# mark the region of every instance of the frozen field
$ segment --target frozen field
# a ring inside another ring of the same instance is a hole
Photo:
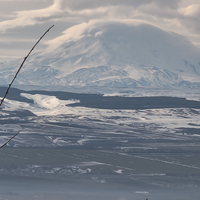
[[[76,94],[61,92],[34,91],[28,92],[13,89],[12,93],[5,102],[0,111],[0,142],[2,143],[17,131],[22,131],[6,148],[0,150],[0,200],[7,199],[13,200],[24,199],[61,199],[114,200],[140,200],[148,198],[156,200],[181,199],[198,199],[200,186],[200,101],[191,101],[181,98],[159,97],[141,98],[104,97],[100,95]]]

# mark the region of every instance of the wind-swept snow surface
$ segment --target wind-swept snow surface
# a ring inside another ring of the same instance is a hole
[[[182,98],[171,98],[163,97],[152,99],[154,98],[143,97],[139,99],[137,98],[126,98],[118,97],[112,98],[99,95],[80,95],[81,100],[77,99],[62,100],[55,96],[40,94],[35,94],[21,93],[21,96],[33,101],[31,103],[6,99],[0,114],[2,124],[0,127],[2,131],[7,130],[12,132],[20,129],[19,125],[24,123],[30,125],[24,130],[26,133],[35,131],[32,125],[40,127],[40,125],[44,126],[42,131],[43,139],[39,142],[37,141],[33,142],[28,136],[26,142],[15,139],[18,145],[38,146],[43,145],[48,146],[83,145],[91,143],[96,140],[95,137],[102,134],[111,136],[111,138],[117,135],[122,138],[120,139],[120,143],[127,144],[127,135],[132,134],[140,138],[156,139],[173,138],[173,140],[191,138],[200,136],[198,132],[200,124],[200,120],[199,116],[200,110],[200,103],[197,101],[187,101]],[[67,129],[71,130],[70,133],[72,137],[75,132],[82,135],[74,140],[69,140],[65,138],[65,134],[63,134]],[[136,146],[132,146],[122,145],[121,149],[124,150],[131,148],[136,148]],[[137,134],[138,130],[150,132],[150,135],[141,133]],[[87,129],[93,129],[90,136],[89,132],[85,135]],[[4,136],[1,136],[3,140],[10,136]],[[59,128],[57,134],[54,128]],[[152,100],[158,102],[153,104],[152,105]],[[155,147],[147,147],[147,149],[156,148]],[[11,119],[13,125],[9,125]],[[92,98],[91,102],[88,98]],[[83,100],[87,98],[87,102]],[[103,133],[102,131],[102,127],[104,127]],[[160,101],[166,102],[164,104]],[[46,142],[43,141],[44,138]]]
[[[121,87],[152,86],[161,86],[198,85],[200,82],[200,51],[185,38],[172,32],[168,32],[151,24],[138,20],[128,20],[120,21],[114,20],[112,21],[93,21],[88,23],[84,23],[70,28],[63,32],[63,35],[54,39],[49,42],[49,49],[45,52],[37,53],[32,56],[17,80],[18,84],[43,85],[82,86],[98,86]],[[10,78],[10,73],[5,66],[1,66],[3,70],[0,75],[2,83],[8,82]]]
[[[113,97],[103,97],[102,95],[80,94],[61,92],[33,91],[12,90],[14,95],[5,101],[0,111],[0,144],[5,141],[16,132],[20,130],[20,134],[16,137],[4,148],[0,152],[0,182],[4,187],[0,187],[1,198],[17,200],[30,199],[60,199],[111,200],[132,199],[136,200],[145,199],[180,199],[184,200],[193,199],[198,199],[200,183],[200,149],[200,101],[187,101],[182,98],[162,97],[153,99],[156,103],[157,108],[151,108],[152,97],[131,98]],[[130,108],[122,109],[128,103],[133,106],[137,103],[143,105],[139,108]],[[184,100],[188,104],[181,104]],[[163,102],[168,105],[163,106]],[[112,106],[116,105],[117,109]]]
[[[44,116],[45,115],[57,115],[62,114],[66,112],[66,105],[70,104],[79,103],[79,100],[60,100],[54,96],[43,95],[37,94],[34,95],[23,93],[20,95],[25,98],[33,100],[34,103],[32,104],[24,102],[20,102],[9,100],[5,100],[5,105],[7,108],[5,109],[12,109],[10,110],[17,109],[23,109],[28,110],[36,115],[40,116],[40,115]]]

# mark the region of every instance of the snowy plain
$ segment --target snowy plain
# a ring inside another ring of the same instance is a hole
[[[94,108],[86,106],[79,106],[86,98],[98,98],[107,98],[100,95],[93,97],[86,94],[75,99],[73,94],[62,93],[67,98],[60,98],[59,93],[51,95],[55,92],[48,93],[44,91],[12,91],[15,95],[8,97],[0,111],[1,124],[0,129],[0,140],[2,144],[14,133],[20,130],[20,134],[5,148],[0,153],[1,161],[0,168],[0,176],[15,183],[19,181],[18,187],[13,187],[13,194],[4,191],[3,199],[36,199],[55,199],[54,194],[63,199],[83,199],[123,199],[127,200],[132,199],[138,200],[147,198],[152,199],[187,199],[191,196],[197,198],[200,185],[200,166],[199,162],[200,130],[200,108],[185,107],[173,108],[113,109]],[[36,187],[33,192],[27,185],[27,190],[23,190],[20,185],[27,183],[31,186],[44,182],[43,191]],[[60,186],[53,194],[50,188]],[[104,195],[99,195],[99,191],[105,191]],[[121,103],[127,103],[124,98]]]

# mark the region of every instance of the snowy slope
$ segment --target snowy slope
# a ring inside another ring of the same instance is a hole
[[[28,62],[16,80],[18,84],[43,85],[81,86],[100,86],[123,87],[148,86],[170,86],[200,84],[200,51],[185,38],[177,34],[166,31],[146,22],[137,20],[125,20],[123,21],[111,21],[105,22],[99,21],[95,21],[78,25],[70,28],[65,31],[62,36],[56,38],[49,42],[49,47],[45,52],[37,53],[31,56]],[[11,79],[10,71],[7,70],[7,66],[1,66],[2,70],[4,68],[0,74],[1,79],[0,84],[7,82]],[[12,69],[17,68],[16,61]]]

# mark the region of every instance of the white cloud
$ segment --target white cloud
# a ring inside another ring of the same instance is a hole
[[[192,5],[191,5],[185,8],[180,8],[178,11],[185,16],[194,17],[198,17],[199,19],[200,15],[200,4],[194,4]]]
[[[0,0],[0,2],[28,2],[33,1],[31,0]],[[36,2],[45,2],[48,0],[34,0]]]
[[[198,35],[199,39],[200,37],[200,23],[199,25],[200,17],[200,4],[194,4],[184,8],[180,8],[178,11],[180,15],[179,20],[183,27],[187,30],[187,34],[191,36],[191,38]],[[199,41],[200,43],[200,38]]]
[[[196,20],[199,20],[199,5],[195,4],[190,6],[186,8],[178,8],[181,1],[177,0],[170,0],[166,1],[162,0],[128,1],[120,1],[114,0],[102,1],[80,0],[78,4],[72,1],[62,1],[62,6],[69,16],[79,18],[83,22],[87,22],[91,20],[98,19],[102,19],[106,20],[115,18],[116,19],[138,19],[145,20],[152,23],[162,27],[164,29],[177,32],[177,33],[186,35],[190,36],[196,33],[197,29],[199,32],[199,22]],[[183,1],[186,2],[186,0]],[[190,23],[190,25],[187,24]]]
[[[35,10],[31,10],[17,11],[13,13],[15,17],[11,20],[7,20],[0,23],[0,31],[4,31],[11,28],[15,28],[19,26],[23,27],[28,25],[32,25],[44,23],[50,21],[54,21],[63,23],[63,27],[67,25],[63,22],[69,22],[69,18],[73,22],[74,20],[74,24],[79,23],[87,22],[91,20],[110,19],[138,19],[145,20],[163,27],[167,29],[177,31],[175,32],[182,33],[177,29],[184,29],[184,33],[186,33],[187,27],[187,21],[191,22],[193,28],[189,27],[189,31],[194,30],[196,25],[198,29],[197,19],[199,19],[199,5],[195,4],[185,8],[179,8],[178,6],[181,1],[179,0],[146,0],[142,1],[138,0],[126,0],[122,1],[118,0],[109,0],[105,1],[101,0],[80,0],[76,1],[66,0],[54,0],[54,4],[46,8]]]
[[[137,26],[141,24],[149,24],[154,25],[145,21],[132,19],[111,19],[106,21],[104,20],[92,20],[87,23],[85,22],[71,27],[65,30],[62,34],[62,35],[51,40],[46,43],[47,45],[48,43],[49,47],[47,51],[51,51],[59,46],[64,43],[73,41],[73,42],[78,40],[85,36],[87,36],[91,37],[91,35],[89,34],[88,36],[88,32],[95,29],[100,26],[103,28],[103,27],[106,23],[109,27],[109,24],[113,24],[113,22],[120,25],[124,24],[128,24],[132,26]],[[94,32],[94,34],[92,37],[96,37],[102,34],[103,34],[103,30],[101,31]]]
[[[135,8],[141,5],[149,4],[153,2],[163,7],[165,6],[166,7],[177,8],[178,4],[181,1],[179,0],[140,0],[101,0],[81,0],[75,1],[67,0],[63,0],[62,3],[62,5],[71,9],[74,10],[92,9],[100,7],[115,6],[123,5],[124,6],[130,6],[134,8]]]
[[[64,34],[54,39],[47,42],[47,43],[49,46],[49,47],[48,51],[52,51],[50,50],[54,49],[59,46],[63,43],[66,42],[75,41],[81,38],[82,37],[84,36],[82,35],[87,28],[88,28],[88,24],[84,22],[84,23],[76,25],[77,26],[73,26],[69,28],[65,31],[62,33]]]
[[[11,20],[8,20],[0,22],[0,31],[3,32],[9,29],[10,29],[18,27],[22,27],[30,25],[34,25],[39,23],[43,23],[41,21],[41,19],[51,17],[55,17],[63,13],[62,12],[60,9],[61,8],[60,1],[61,0],[55,0],[54,4],[53,5],[43,9],[33,10],[15,11],[13,14],[13,18],[15,15],[15,18]]]
[[[54,30],[58,32],[54,36],[62,35],[62,31],[70,27],[72,27],[60,37],[60,42],[68,37],[69,39],[71,34],[74,38],[82,36],[78,35],[85,26],[92,21],[102,20],[106,21],[114,19],[119,20],[135,19],[139,20],[143,20],[158,26],[166,30],[175,32],[189,37],[193,43],[197,44],[200,43],[200,26],[199,22],[200,18],[200,4],[199,0],[122,0],[78,0],[74,1],[70,0],[37,0],[31,1],[27,0],[18,0],[12,1],[8,0],[4,1],[0,0],[3,6],[5,2],[11,1],[7,5],[7,9],[11,12],[9,13],[2,10],[0,18],[0,33],[7,33],[11,28],[14,35],[19,31],[19,27],[26,31],[31,35],[35,34],[31,31],[41,27],[42,24],[47,24],[49,25],[55,23],[56,27]],[[33,29],[27,30],[27,26],[38,27]],[[16,5],[18,5],[18,10],[13,10]],[[0,3],[0,12],[2,8]],[[28,7],[24,6],[25,4],[30,6]],[[43,1],[43,5],[39,3]],[[8,5],[12,4],[12,8]],[[42,5],[39,10],[39,5]],[[77,29],[81,27],[81,30]]]

